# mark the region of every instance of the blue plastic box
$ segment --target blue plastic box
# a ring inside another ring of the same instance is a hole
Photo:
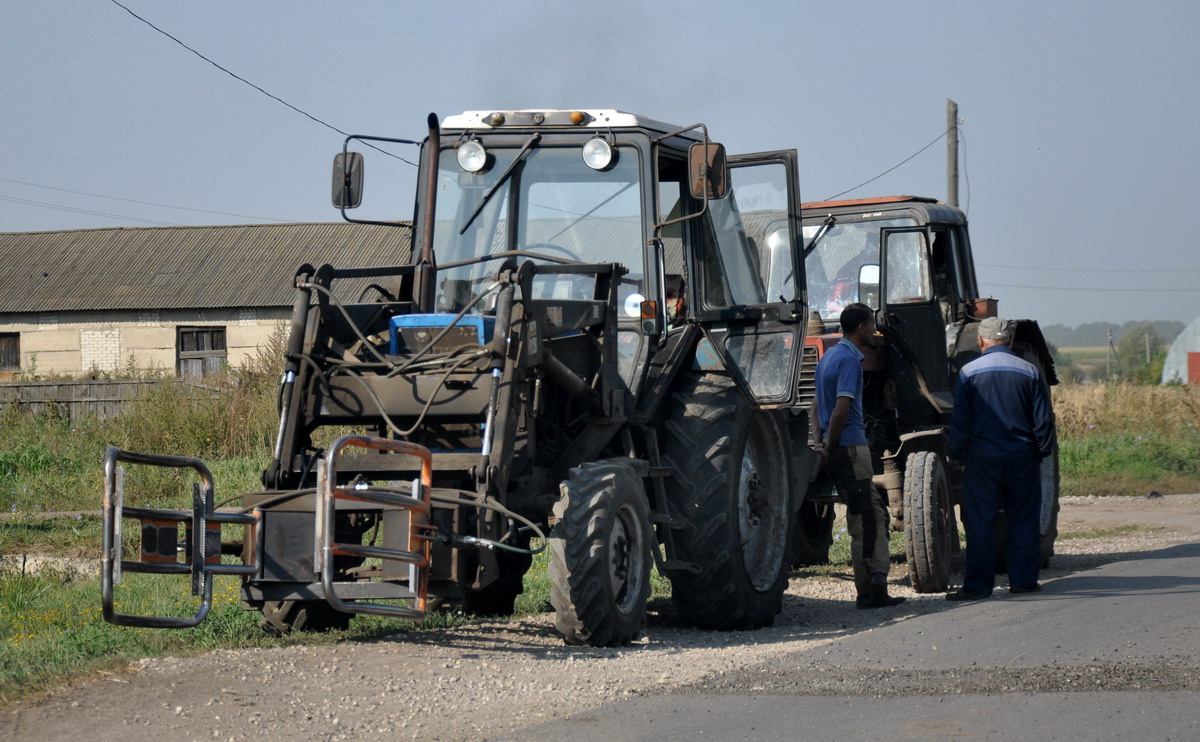
[[[454,320],[456,315],[450,314],[410,314],[390,318],[390,331],[389,346],[391,354],[397,354],[399,350],[399,335],[404,328],[434,328],[439,329],[447,327]],[[491,342],[494,332],[495,318],[476,315],[467,315],[462,317],[455,323],[458,328],[474,328],[479,344],[485,344]]]

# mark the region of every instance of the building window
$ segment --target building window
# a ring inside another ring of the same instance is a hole
[[[15,372],[20,370],[20,333],[0,333],[0,372]]]
[[[177,332],[177,364],[178,374],[182,377],[199,377],[219,372],[226,365],[226,336],[224,327],[178,327]]]

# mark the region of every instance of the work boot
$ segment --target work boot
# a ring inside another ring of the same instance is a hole
[[[859,595],[856,600],[856,607],[860,609],[868,609],[894,606],[905,602],[906,598],[895,596],[890,596],[887,591],[887,584],[877,582],[872,584],[870,593],[866,595]]]
[[[991,596],[991,592],[977,593],[964,590],[951,592],[946,595],[946,600],[951,601],[972,601],[984,599]]]

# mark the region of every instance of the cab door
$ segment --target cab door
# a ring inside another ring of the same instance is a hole
[[[928,227],[913,228],[881,228],[881,310],[878,325],[889,338],[898,339],[913,357],[916,366],[924,376],[930,390],[947,390],[949,383],[946,349],[946,321],[936,296],[931,261],[931,234]]]
[[[691,223],[692,243],[690,274],[698,278],[692,288],[696,309],[695,317],[705,333],[701,356],[710,348],[721,360],[724,367],[737,376],[759,404],[769,407],[790,406],[795,398],[807,303],[800,243],[799,198],[795,150],[729,157],[730,190],[722,199],[709,199],[704,218]]]

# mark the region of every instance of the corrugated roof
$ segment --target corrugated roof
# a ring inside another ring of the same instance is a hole
[[[302,263],[355,267],[394,265],[409,263],[411,229],[334,222],[257,225],[125,228],[39,232],[0,233],[0,312],[95,311],[111,309],[170,309],[290,306],[294,294],[289,281]]]

